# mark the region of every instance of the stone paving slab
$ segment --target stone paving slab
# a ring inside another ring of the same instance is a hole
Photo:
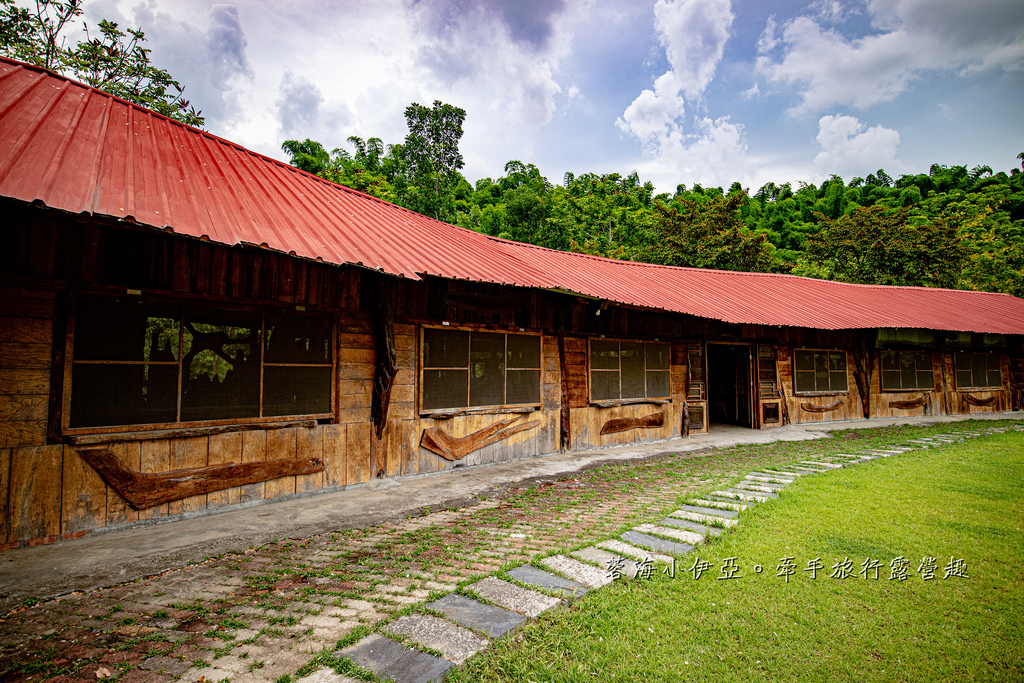
[[[730,497],[742,500],[763,502],[769,499],[777,498],[777,494],[772,493],[758,492],[733,488],[728,488],[730,489],[714,491],[715,494],[727,497]]]
[[[540,569],[529,564],[525,564],[505,572],[510,577],[518,581],[536,586],[569,597],[579,597],[587,593],[588,589],[580,583]]]
[[[561,603],[559,599],[539,592],[523,588],[514,584],[492,577],[488,577],[468,586],[467,589],[476,593],[481,597],[505,609],[522,614],[530,618],[534,618]]]
[[[832,463],[820,461],[801,461],[800,464],[815,467],[830,469],[838,469],[843,467],[843,463]]]
[[[738,511],[747,510],[750,506],[734,499],[724,500],[711,500],[704,498],[690,498],[690,502],[701,506]]]
[[[362,683],[361,681],[340,674],[336,674],[332,669],[324,667],[319,669],[308,675],[296,681],[295,683]]]
[[[427,603],[426,607],[440,612],[450,619],[461,625],[483,633],[492,638],[497,638],[514,629],[527,620],[520,614],[497,607],[485,604],[457,594],[452,593],[432,602]]]
[[[650,535],[666,537],[672,539],[694,546],[704,544],[705,536],[690,530],[652,524],[642,524],[635,527],[633,530]]]
[[[600,569],[563,555],[553,555],[539,560],[548,568],[560,574],[580,583],[588,588],[599,588],[612,582],[607,569]]]
[[[688,553],[693,550],[693,546],[688,544],[671,541],[635,531],[630,530],[622,534],[621,538],[625,541],[631,544],[641,546],[662,553],[670,553],[676,555],[682,555]]]
[[[721,528],[702,524],[690,520],[686,520],[669,516],[659,520],[658,524],[689,530],[699,534],[704,537],[711,536],[719,536],[725,531]]]
[[[682,505],[679,510],[707,515],[708,515],[714,518],[723,518],[734,519],[738,518],[739,513],[735,511],[712,508],[707,508],[698,506]]]
[[[674,561],[672,557],[654,552],[648,548],[642,548],[617,539],[610,539],[596,544],[597,546],[618,554],[630,557],[637,560],[643,561],[650,560],[661,563],[670,564]]]
[[[719,523],[726,527],[734,526],[739,522],[735,519],[724,518],[717,515],[691,511],[686,509],[682,509],[671,512],[670,516],[703,523]]]
[[[630,578],[635,578],[638,570],[637,563],[633,560],[597,547],[592,546],[570,553],[572,556],[595,565],[610,572],[613,563],[618,563],[621,573]]]
[[[445,674],[453,665],[450,661],[415,650],[406,648],[394,641],[379,634],[371,634],[353,645],[338,652],[335,656],[346,656],[359,666],[369,669],[380,678],[389,677],[397,683],[430,683],[443,680]]]
[[[784,488],[784,486],[771,484],[766,482],[760,482],[744,480],[735,485],[734,488],[763,493],[776,493]]]
[[[414,614],[401,617],[382,629],[399,637],[407,637],[416,643],[441,652],[446,660],[459,664],[488,646],[488,640],[467,629],[431,615],[423,614]]]
[[[751,472],[745,478],[758,481],[775,482],[785,484],[789,484],[796,480],[794,476],[785,476],[759,472]]]
[[[764,468],[762,471],[767,474],[776,474],[792,478],[797,478],[809,474],[809,472],[790,467],[790,468],[777,469],[771,468]]]

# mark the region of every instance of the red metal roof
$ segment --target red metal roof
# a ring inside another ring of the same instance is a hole
[[[422,275],[565,290],[615,302],[740,323],[833,329],[895,327],[1024,334],[1024,300],[1007,295],[926,288],[853,285],[792,276],[668,267],[566,253],[499,239],[445,224],[312,175],[81,84],[25,64],[0,58],[0,195],[70,212],[114,217],[230,245],[250,244],[331,263],[360,265],[394,275],[417,279]]]

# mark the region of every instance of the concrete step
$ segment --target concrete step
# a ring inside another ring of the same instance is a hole
[[[609,572],[612,571],[613,564],[617,564],[623,576],[630,578],[635,578],[637,574],[637,563],[633,560],[597,547],[592,546],[569,553],[574,557],[583,561],[597,566]]]
[[[733,488],[712,492],[718,495],[735,498],[742,500],[751,501],[763,502],[767,500],[777,498],[777,494],[773,493],[758,492]]]
[[[477,601],[455,593],[451,593],[435,601],[426,604],[427,607],[443,614],[449,619],[463,626],[485,634],[492,638],[499,637],[514,629],[527,620],[523,615]]]
[[[674,555],[682,555],[689,552],[694,548],[691,545],[668,540],[639,532],[630,530],[622,534],[621,538],[628,543],[650,549],[659,553],[668,553]]]
[[[784,484],[788,484],[794,482],[797,477],[791,476],[774,475],[762,472],[752,472],[747,475],[746,479]]]
[[[698,513],[711,516],[716,519],[721,518],[735,519],[739,517],[739,513],[735,511],[701,507],[700,506],[682,505],[680,510],[694,513]]]
[[[594,566],[563,555],[556,555],[543,558],[539,561],[547,568],[559,574],[577,582],[590,589],[600,588],[612,582],[606,569],[600,569]]]
[[[546,611],[562,603],[560,599],[535,591],[527,589],[494,577],[489,577],[468,586],[466,588],[485,600],[507,610],[519,613],[529,618],[534,618]]]
[[[450,661],[408,648],[380,634],[371,634],[352,645],[337,652],[334,656],[345,656],[357,665],[368,669],[381,678],[389,678],[398,683],[430,683],[443,680],[446,673],[454,664]]]
[[[838,469],[843,467],[843,463],[833,463],[821,461],[801,461],[800,464],[806,466],[822,468],[829,469]]]
[[[587,593],[588,589],[580,583],[540,569],[528,563],[504,572],[508,576],[517,581],[544,589],[569,598],[579,597]]]
[[[830,471],[828,468],[814,467],[803,465],[792,465],[789,469],[793,471],[797,471],[806,474],[818,474]]]
[[[488,646],[488,640],[463,627],[451,623],[435,616],[423,614],[413,614],[400,617],[382,630],[400,639],[408,638],[418,644],[441,652],[446,659],[458,665]]]
[[[777,492],[785,488],[785,484],[772,483],[748,479],[743,479],[736,486],[736,488],[740,488],[771,493]]]
[[[679,541],[694,546],[702,544],[706,536],[690,530],[652,524],[640,524],[632,530],[645,534],[664,537]]]

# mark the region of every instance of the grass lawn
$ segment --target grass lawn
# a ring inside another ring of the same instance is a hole
[[[622,580],[523,627],[516,636],[498,641],[445,679],[451,681],[569,681],[928,680],[1024,680],[1024,433],[1005,433],[935,449],[917,451],[795,481],[778,499],[742,512],[740,526],[678,561],[675,578],[657,572],[651,579]],[[906,558],[906,580],[891,580],[892,561]],[[729,580],[719,580],[728,558],[735,558],[739,575]],[[962,560],[962,576],[943,577],[951,560]],[[935,579],[923,579],[922,558],[933,558]],[[699,558],[709,566],[698,581],[689,570]],[[837,564],[849,560],[848,578],[831,577]],[[816,558],[822,567],[813,579],[807,568]],[[779,574],[783,563],[793,566],[788,582]],[[878,562],[877,580],[872,569],[861,575],[865,563]]]

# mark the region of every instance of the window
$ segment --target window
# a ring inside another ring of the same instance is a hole
[[[881,357],[881,383],[883,391],[920,390],[932,390],[934,386],[932,367],[931,352],[909,352],[883,351]]]
[[[1001,388],[1002,384],[999,358],[995,353],[955,352],[955,364],[956,384],[958,389],[973,388]]]
[[[539,405],[541,370],[540,337],[536,335],[487,332],[430,328],[422,328],[422,382],[421,409],[425,411],[494,406]]]
[[[590,358],[591,380],[590,392],[592,401],[647,399],[668,399],[671,395],[669,374],[670,346],[666,343],[623,342],[592,339],[590,343]]]
[[[846,355],[845,351],[814,350],[798,349],[794,351],[794,364],[795,392],[800,393],[833,393],[848,392],[847,378]]]
[[[133,298],[85,295],[79,299],[72,337],[70,403],[66,424],[71,429],[142,425],[169,425],[179,423],[225,422],[290,416],[329,417],[332,410],[332,318],[218,309],[205,304],[201,306],[156,303]]]

